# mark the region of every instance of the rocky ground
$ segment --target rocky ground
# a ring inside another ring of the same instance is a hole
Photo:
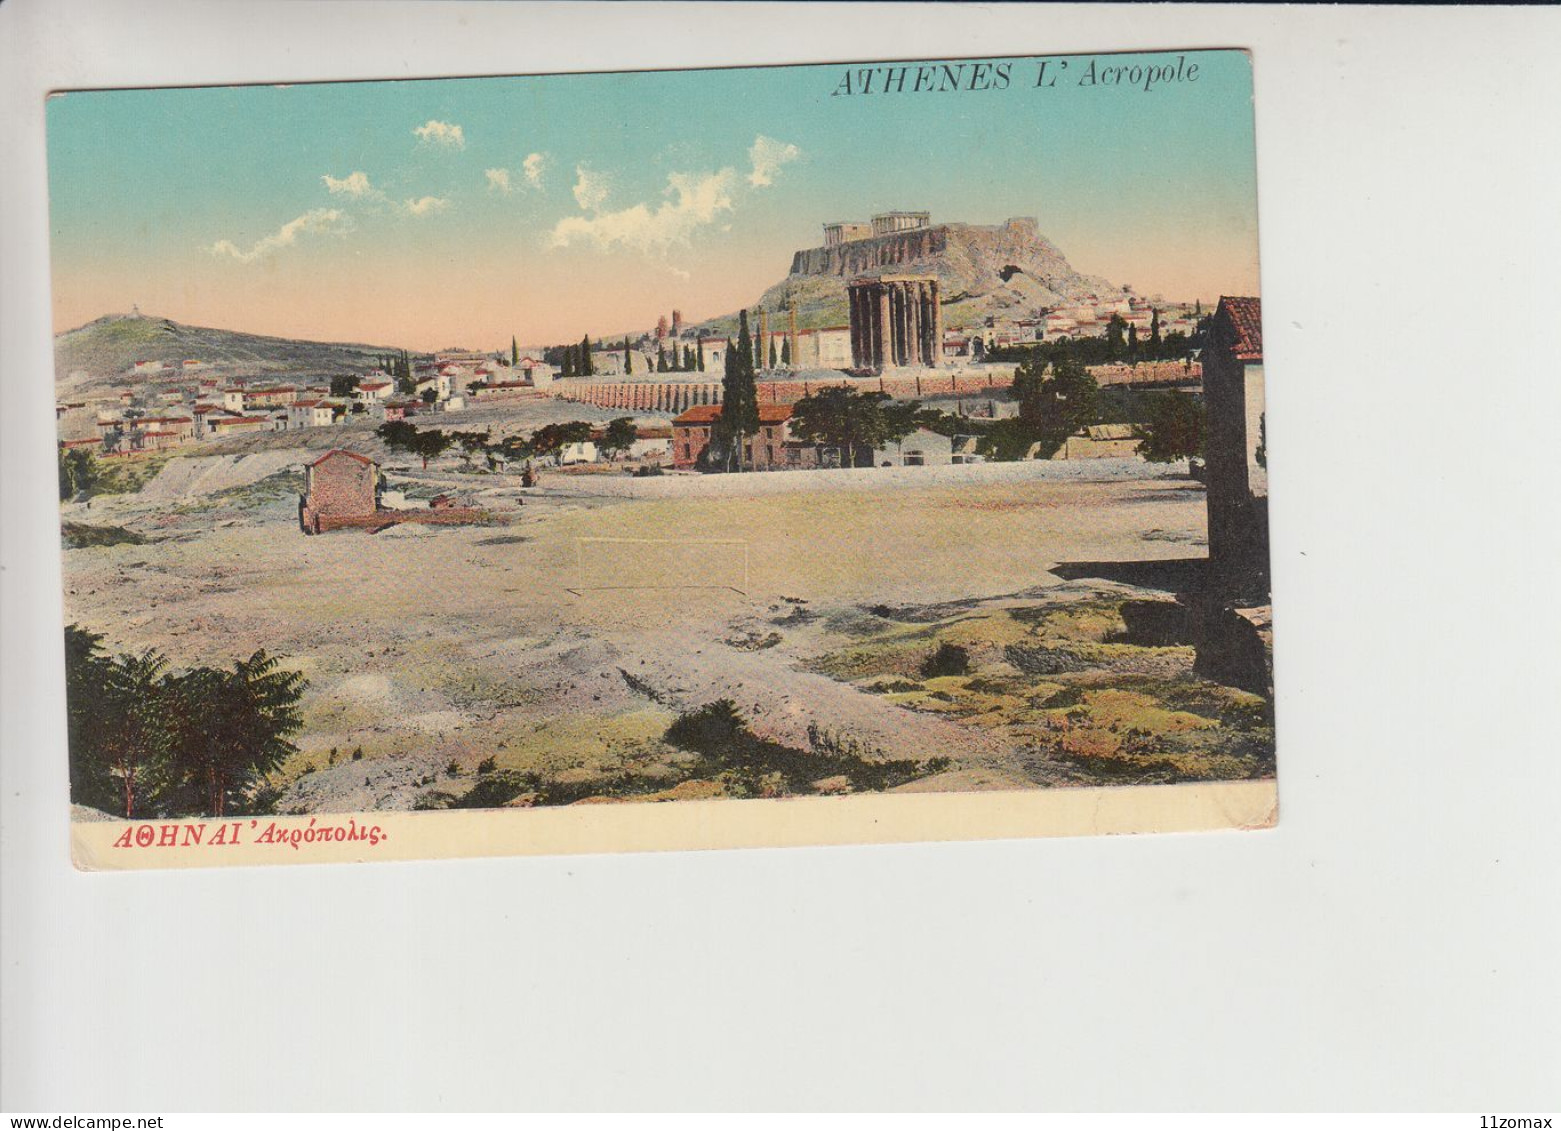
[[[494,513],[494,525],[303,535],[296,525],[297,458],[263,451],[206,466],[172,463],[140,494],[65,506],[77,548],[64,550],[67,619],[104,634],[112,649],[160,648],[175,665],[225,664],[262,646],[308,676],[304,730],[279,780],[282,810],[300,812],[700,796],[865,788],[974,789],[1258,776],[1271,772],[1272,740],[1262,700],[1194,678],[1189,648],[1127,640],[1121,601],[1166,598],[1204,548],[1204,502],[1198,485],[1139,466],[1089,478],[1018,478],[1000,469],[954,482],[898,474],[818,477],[816,490],[739,495],[692,486],[656,499],[592,495],[589,477],[554,476],[529,493],[501,477],[467,475],[449,458],[425,474],[432,481],[470,481]],[[676,719],[728,699],[743,720],[742,758],[666,739]],[[83,537],[81,525],[119,529],[127,536]],[[402,463],[390,475],[416,481],[422,469]],[[1125,581],[1119,563],[1141,563]]]

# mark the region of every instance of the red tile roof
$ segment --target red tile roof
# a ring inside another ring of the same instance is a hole
[[[334,457],[341,456],[349,457],[371,466],[375,466],[375,461],[361,454],[345,449],[332,449],[308,464],[309,467],[315,467]]]
[[[1256,297],[1240,297],[1222,296],[1215,315],[1216,340],[1230,348],[1234,357],[1242,361],[1263,361],[1263,350],[1261,320],[1261,299]]]
[[[694,405],[673,420],[673,425],[700,425],[712,423],[721,416],[722,405]],[[758,414],[761,425],[783,423],[792,416],[792,406],[784,404],[761,404],[758,408]]]

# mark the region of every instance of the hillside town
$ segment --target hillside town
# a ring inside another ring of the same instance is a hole
[[[61,492],[72,616],[101,621],[105,601],[147,557],[165,562],[156,615],[134,639],[167,648],[253,623],[245,592],[286,592],[314,617],[273,633],[272,647],[316,657],[326,689],[302,693],[297,752],[234,803],[290,812],[572,803],[576,800],[780,795],[890,788],[972,789],[1259,778],[1273,773],[1261,300],[1244,296],[1176,302],[1077,273],[1028,217],[991,225],[933,222],[925,211],[824,224],[820,246],[798,250],[786,279],[743,307],[695,320],[674,306],[640,329],[605,329],[568,342],[501,342],[429,352],[244,337],[132,312],[67,332],[57,340]],[[807,768],[716,767],[730,743],[690,761],[683,732],[710,713]],[[460,627],[472,618],[538,643],[536,656],[477,651]],[[210,357],[172,355],[199,341]]]

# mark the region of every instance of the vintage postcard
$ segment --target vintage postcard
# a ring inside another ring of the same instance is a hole
[[[47,104],[72,852],[81,868],[102,869],[1266,828],[1276,811],[1263,362],[1251,58],[1239,49],[268,86],[59,92]]]

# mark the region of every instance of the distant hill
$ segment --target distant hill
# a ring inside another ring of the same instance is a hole
[[[765,291],[756,306],[777,315],[791,305],[797,309],[799,329],[846,325],[848,320],[846,284],[853,277],[881,272],[932,274],[938,278],[946,328],[968,328],[981,324],[988,315],[1027,316],[1043,308],[1122,294],[1122,287],[1104,278],[1080,274],[1053,243],[1039,232],[1035,219],[1021,216],[997,225],[948,223],[795,252],[789,276]],[[730,333],[736,313],[704,324],[717,333]]]
[[[383,355],[396,352],[395,347],[344,343],[327,343],[272,337],[228,330],[186,325],[169,319],[133,314],[107,315],[81,327],[58,334],[55,339],[55,373],[57,388],[79,389],[113,383],[123,384],[137,361],[157,361],[179,366],[188,359],[208,363],[199,373],[223,378],[253,376],[326,376],[372,369]]]

